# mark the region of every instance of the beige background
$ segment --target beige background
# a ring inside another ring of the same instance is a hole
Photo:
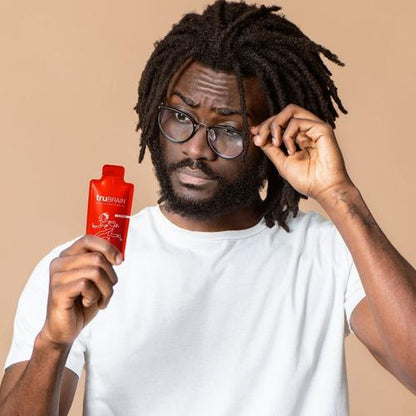
[[[0,4],[0,40],[1,62],[0,70],[1,204],[1,274],[0,311],[1,315],[0,364],[4,363],[12,334],[12,322],[18,297],[29,274],[39,259],[56,245],[83,233],[88,183],[90,178],[99,177],[102,163],[125,164],[128,179],[136,184],[134,211],[156,202],[156,187],[148,157],[143,165],[137,166],[137,136],[134,130],[136,119],[133,109],[139,76],[156,40],[163,36],[174,22],[185,12],[202,9],[206,0],[153,0],[146,3],[132,0],[119,2],[104,0],[58,2],[50,0],[28,1],[2,0]],[[416,92],[415,3],[411,1],[335,1],[331,0],[297,1],[282,0],[283,12],[313,39],[333,50],[347,65],[345,69],[331,66],[342,98],[350,113],[339,120],[337,133],[350,173],[385,232],[401,253],[415,266],[416,262],[413,240],[416,231],[414,216],[416,199],[414,191],[416,139],[414,127],[414,99]],[[354,337],[346,339],[352,416],[373,415],[415,415],[416,398],[384,371]],[[82,389],[79,389],[71,415],[81,415]],[[307,204],[305,210],[316,206]]]

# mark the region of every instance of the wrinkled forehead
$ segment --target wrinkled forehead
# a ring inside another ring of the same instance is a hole
[[[174,76],[169,84],[167,96],[171,96],[174,91],[179,91],[183,94],[191,98],[205,98],[219,102],[222,104],[226,104],[234,106],[239,105],[240,100],[239,96],[237,79],[234,74],[216,71],[208,67],[193,61],[185,64]]]
[[[170,98],[175,92],[179,92],[183,95],[192,99],[200,104],[215,107],[241,108],[241,102],[239,88],[237,78],[234,74],[218,71],[194,61],[188,61],[184,65],[174,76],[169,84],[167,92],[167,98]],[[247,111],[260,117],[267,118],[267,102],[265,95],[257,78],[252,77],[243,79],[244,85]]]

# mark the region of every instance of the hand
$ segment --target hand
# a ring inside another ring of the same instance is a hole
[[[95,236],[85,235],[70,246],[50,263],[50,281],[47,314],[44,326],[41,331],[40,336],[56,346],[66,347],[70,346],[83,328],[93,319],[100,309],[104,309],[108,304],[113,293],[113,286],[119,281],[112,265],[121,263],[122,259],[121,253],[109,242]]]
[[[318,200],[324,198],[327,192],[340,186],[351,185],[352,183],[346,171],[344,161],[332,128],[312,113],[294,104],[290,104],[278,114],[269,118],[259,125],[251,128],[254,143],[261,148],[278,170],[280,175],[290,183],[292,187],[300,193]],[[287,150],[287,155],[282,148],[283,144]]]

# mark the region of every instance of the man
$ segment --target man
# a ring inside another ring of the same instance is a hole
[[[38,264],[19,302],[14,337],[0,394],[0,415],[67,415],[83,365],[87,374],[84,409],[86,415],[220,415],[257,416],[348,415],[348,406],[344,356],[344,336],[352,330],[379,362],[410,390],[416,393],[416,283],[416,272],[399,254],[382,233],[346,171],[332,128],[337,115],[332,100],[345,112],[319,53],[340,64],[335,55],[308,39],[299,29],[269,8],[217,1],[201,15],[187,14],[156,47],[141,77],[137,108],[142,134],[140,161],[149,147],[161,191],[160,205],[143,210],[131,220],[125,262],[115,248],[100,238],[85,236],[55,249]],[[297,212],[300,197],[313,197],[324,207],[332,223],[313,213]],[[263,200],[259,192],[267,183],[267,192]]]

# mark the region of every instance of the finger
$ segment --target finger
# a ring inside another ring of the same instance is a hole
[[[78,296],[82,296],[82,305],[87,308],[98,302],[102,299],[102,295],[95,285],[91,283],[91,281],[83,278],[74,284],[79,288],[80,292]]]
[[[99,252],[88,252],[79,254],[67,255],[53,259],[50,265],[50,271],[51,275],[58,272],[84,268],[84,267],[95,266],[101,267],[108,276],[111,282],[115,285],[118,281],[118,278],[111,264],[103,254]]]
[[[250,132],[251,134],[256,135],[259,131],[261,126],[272,118],[273,116],[264,120],[260,123],[254,126],[251,126],[250,128]]]
[[[314,147],[314,143],[306,133],[300,132],[299,132],[296,137],[296,142],[298,145],[300,150],[305,150],[303,149]]]
[[[270,123],[272,122],[281,128],[279,129],[285,129],[291,118],[296,118],[309,120],[324,123],[322,120],[313,113],[295,104],[290,104],[285,107],[277,114],[265,120],[257,126],[251,126],[250,130],[253,135],[258,135],[263,126],[270,127]]]
[[[273,144],[279,148],[282,143],[282,138],[284,130],[284,127],[279,124],[278,123],[276,119],[274,119],[270,125],[270,129],[272,138]]]
[[[101,304],[105,306],[107,305],[113,293],[113,284],[101,268],[96,266],[89,266],[91,267],[56,273],[54,276],[53,282],[51,282],[53,290],[80,280],[87,280],[97,288]]]
[[[69,247],[61,252],[60,256],[65,256],[82,253],[89,252],[101,252],[107,259],[111,263],[116,265],[121,264],[122,260],[122,256],[119,250],[113,245],[107,241],[98,237],[90,235],[85,235],[76,241]]]
[[[305,135],[314,143],[329,132],[327,130],[327,125],[324,123],[308,120],[302,119],[292,118],[288,124],[283,134],[282,138],[284,143],[288,150],[289,154],[294,154],[296,150],[295,146],[295,142],[299,142],[301,138],[297,136],[300,134]]]
[[[101,294],[97,287],[89,279],[83,278],[60,286],[56,288],[51,292],[50,299],[55,306],[60,306],[66,309],[72,308],[77,298],[81,297],[81,302],[83,306],[87,308],[98,302],[101,297]]]
[[[293,155],[296,151],[296,143],[298,134],[302,132],[299,126],[298,119],[295,118],[291,118],[282,136],[282,140],[286,148],[289,155]]]
[[[313,113],[295,104],[289,104],[280,112],[275,116],[280,126],[286,127],[290,120],[290,119],[295,118],[309,120],[323,123],[323,121]]]
[[[270,134],[270,125],[273,121],[273,117],[270,118],[266,120],[258,126],[257,125],[256,133],[253,139],[258,146],[265,146],[272,138]]]
[[[283,174],[284,169],[284,165],[288,157],[283,150],[279,147],[273,144],[269,143],[262,147],[261,148],[266,155],[271,161],[277,169],[281,175],[281,176],[285,176]]]
[[[281,143],[282,137],[282,133],[285,129],[292,118],[297,118],[309,120],[324,123],[322,120],[313,113],[295,104],[290,104],[285,107],[277,114],[265,120],[257,126],[253,126],[249,129],[254,136],[260,136],[256,139],[262,147],[264,146],[269,138],[269,135],[276,139],[275,144],[279,146]]]

